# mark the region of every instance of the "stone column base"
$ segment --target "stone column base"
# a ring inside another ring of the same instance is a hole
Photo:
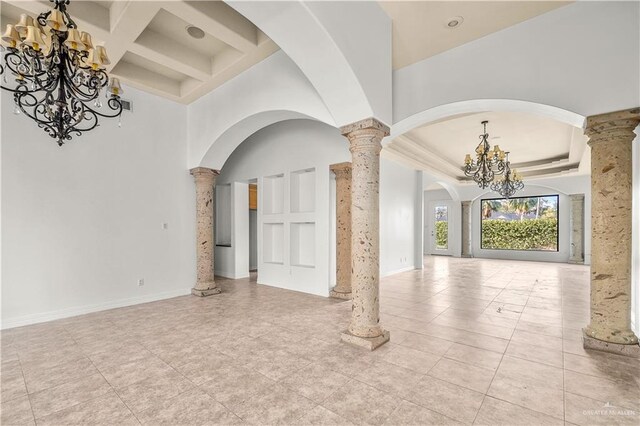
[[[596,350],[636,358],[640,358],[640,346],[638,343],[634,344],[620,344],[603,341],[589,336],[583,331],[583,347],[586,349]]]
[[[462,254],[461,257],[464,258],[473,258],[473,256],[469,254]]]
[[[352,293],[350,292],[339,292],[331,289],[330,293],[330,297],[333,298],[341,299],[346,300],[351,300],[352,298]]]
[[[204,297],[221,293],[221,288],[217,287],[213,287],[215,288],[204,289],[204,290],[193,288],[192,287],[191,294],[200,297]]]
[[[568,262],[570,264],[584,264],[584,260],[577,260],[569,259]]]
[[[390,332],[382,329],[382,335],[372,338],[367,338],[356,336],[345,330],[341,335],[341,340],[347,343],[365,348],[372,351],[379,347],[390,340]]]

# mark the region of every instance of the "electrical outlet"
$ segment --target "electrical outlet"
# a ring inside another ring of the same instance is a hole
[[[144,279],[139,279],[138,282],[138,286],[144,286]]]

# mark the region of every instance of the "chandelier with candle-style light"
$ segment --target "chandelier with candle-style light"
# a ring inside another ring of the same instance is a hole
[[[105,48],[101,46],[93,46],[90,33],[79,31],[66,9],[70,0],[49,0],[55,4],[53,9],[42,13],[35,19],[26,14],[21,15],[19,22],[14,25],[9,24],[1,37],[1,43],[4,49],[0,65],[1,87],[13,93],[16,114],[23,113],[32,119],[62,146],[73,134],[78,136],[98,126],[99,117],[113,118],[121,116],[122,106],[119,96],[122,91],[118,78],[109,79],[104,67],[110,64]],[[107,99],[103,108],[101,97],[102,92]]]
[[[504,173],[505,163],[505,152],[500,149],[497,145],[492,149],[488,141],[489,136],[486,129],[487,121],[482,121],[484,132],[479,136],[480,142],[476,149],[476,158],[472,159],[471,155],[467,154],[465,158],[463,171],[467,177],[471,177],[477,183],[480,188],[484,189],[488,187],[494,179],[496,175],[500,175]]]
[[[505,198],[509,198],[515,194],[518,191],[524,189],[524,184],[521,176],[515,169],[511,170],[509,158],[509,152],[505,152],[506,156],[504,171],[504,175],[497,178],[495,180],[491,185],[491,190],[498,193]]]

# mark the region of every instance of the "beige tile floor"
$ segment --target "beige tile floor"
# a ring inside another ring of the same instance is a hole
[[[188,296],[9,330],[2,332],[1,425],[134,424],[366,424],[409,425],[474,423],[482,425],[587,424],[640,424],[640,374],[637,360],[582,350],[579,329],[588,322],[589,268],[575,265],[426,257],[424,271],[411,271],[384,279],[381,288],[382,324],[391,331],[391,342],[372,353],[340,343],[339,334],[348,324],[350,303],[257,285],[247,280],[222,282],[224,293],[204,299]]]

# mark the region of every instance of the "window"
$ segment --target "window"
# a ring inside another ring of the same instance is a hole
[[[558,195],[527,197],[504,199],[481,199],[481,249],[509,250],[558,251],[558,217],[559,199]]]
[[[436,250],[448,250],[448,206],[436,206],[434,212],[435,216],[436,240]]]

